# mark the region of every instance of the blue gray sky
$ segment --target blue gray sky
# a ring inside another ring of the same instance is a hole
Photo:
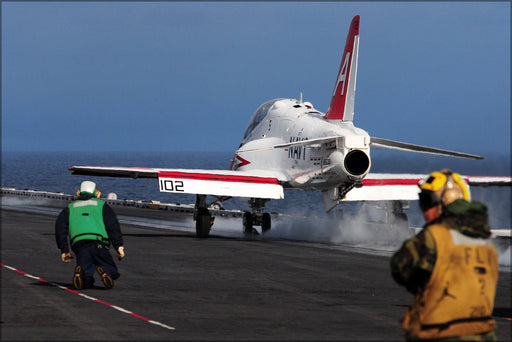
[[[511,121],[510,90],[510,2],[217,2],[2,2],[2,80],[2,151],[231,151],[237,149],[250,116],[261,103],[277,97],[299,98],[300,92],[323,113],[328,108],[349,25],[354,15],[361,14],[359,60],[354,123],[374,136],[478,154],[498,153],[509,155]]]

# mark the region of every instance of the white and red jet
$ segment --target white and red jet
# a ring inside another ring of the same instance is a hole
[[[359,40],[360,17],[355,15],[350,26],[329,109],[326,114],[319,112],[311,103],[293,99],[275,99],[262,104],[252,116],[239,147],[235,153],[229,170],[160,169],[131,167],[74,166],[70,168],[73,174],[103,176],[142,178],[158,178],[160,191],[174,193],[189,193],[197,195],[195,211],[196,231],[199,237],[208,237],[213,221],[206,202],[206,196],[211,195],[220,198],[239,197],[250,198],[249,202],[252,212],[246,212],[243,218],[244,232],[253,232],[253,225],[260,226],[263,232],[271,228],[270,214],[263,212],[263,207],[269,199],[284,199],[284,189],[296,189],[312,191],[322,191],[326,211],[331,211],[341,200],[392,201],[396,204],[403,200],[418,200],[418,190],[417,183],[427,175],[393,174],[369,174],[371,164],[370,147],[374,146],[457,157],[477,159],[484,158],[475,155],[410,144],[373,137],[353,124]],[[474,177],[464,176],[469,185],[510,185],[511,177]],[[401,205],[392,205],[394,217],[406,224],[407,220]]]

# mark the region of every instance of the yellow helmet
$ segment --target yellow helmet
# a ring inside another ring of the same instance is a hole
[[[429,177],[418,184],[421,190],[419,197],[420,203],[420,208],[424,211],[437,205],[442,205],[443,207],[458,199],[463,199],[470,202],[470,193],[467,185],[458,173],[454,173],[448,169],[444,169],[440,171],[432,172]]]

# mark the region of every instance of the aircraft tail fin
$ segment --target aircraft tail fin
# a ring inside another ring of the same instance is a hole
[[[354,114],[354,105],[356,85],[357,66],[359,42],[359,29],[360,15],[355,15],[352,21],[348,33],[346,43],[334,89],[330,106],[326,114],[325,119],[330,120],[352,121]]]

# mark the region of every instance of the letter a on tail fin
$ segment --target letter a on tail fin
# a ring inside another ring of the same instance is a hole
[[[334,89],[330,106],[326,114],[325,119],[332,120],[352,121],[354,114],[354,105],[356,85],[357,63],[358,58],[359,36],[359,28],[360,16],[356,15],[352,20],[347,37],[346,43]]]

